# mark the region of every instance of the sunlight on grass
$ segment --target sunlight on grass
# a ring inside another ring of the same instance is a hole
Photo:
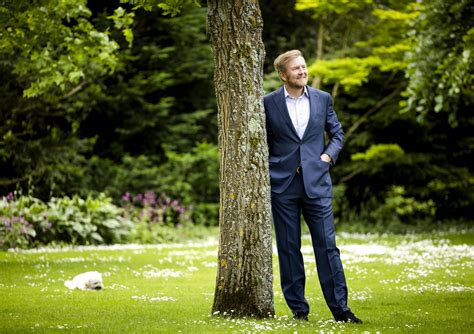
[[[474,233],[468,232],[462,234],[437,236],[433,235],[409,235],[401,236],[340,233],[338,240],[349,286],[350,308],[365,321],[362,326],[334,322],[322,298],[309,237],[304,235],[302,251],[306,262],[307,286],[307,298],[312,308],[309,322],[293,321],[279,288],[278,267],[275,257],[275,305],[277,316],[264,320],[210,315],[216,272],[217,242],[214,237],[204,241],[157,245],[124,245],[65,248],[48,248],[17,252],[1,252],[0,257],[2,272],[0,279],[0,332],[7,333],[72,331],[79,332],[115,332],[250,333],[273,332],[283,333],[396,332],[438,333],[443,332],[472,332],[474,327],[471,308],[474,291]],[[105,289],[101,291],[73,291],[66,288],[63,283],[77,274],[95,269],[103,274]]]

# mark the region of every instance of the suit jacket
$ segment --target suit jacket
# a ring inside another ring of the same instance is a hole
[[[301,140],[293,125],[288,112],[283,87],[263,97],[266,116],[266,126],[269,151],[269,163],[271,186],[272,192],[280,194],[287,189],[293,178],[299,165],[302,167],[305,190],[310,198],[332,197],[332,184],[329,171],[330,165],[335,163],[344,141],[344,134],[340,123],[332,107],[332,97],[327,93],[307,86],[310,103],[310,116],[307,127]],[[326,152],[332,159],[331,164],[323,161],[319,157]],[[326,145],[325,141],[325,131],[329,137]]]

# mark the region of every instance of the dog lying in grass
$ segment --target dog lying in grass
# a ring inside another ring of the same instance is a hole
[[[66,280],[64,285],[70,289],[91,290],[102,290],[104,287],[102,279],[102,274],[96,271],[87,272],[80,274],[76,275],[72,280]]]

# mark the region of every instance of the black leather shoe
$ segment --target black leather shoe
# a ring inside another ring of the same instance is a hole
[[[335,316],[335,320],[339,322],[346,322],[350,323],[361,324],[363,323],[361,319],[357,318],[351,311],[347,311],[338,316]]]
[[[295,312],[293,315],[293,319],[296,320],[308,321],[309,320],[308,318],[308,314],[306,313]]]

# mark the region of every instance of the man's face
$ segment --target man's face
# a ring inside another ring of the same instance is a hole
[[[290,88],[297,89],[301,89],[307,84],[308,78],[307,68],[306,63],[304,58],[300,56],[292,59],[286,64],[286,72],[280,73],[280,77],[286,85]]]

